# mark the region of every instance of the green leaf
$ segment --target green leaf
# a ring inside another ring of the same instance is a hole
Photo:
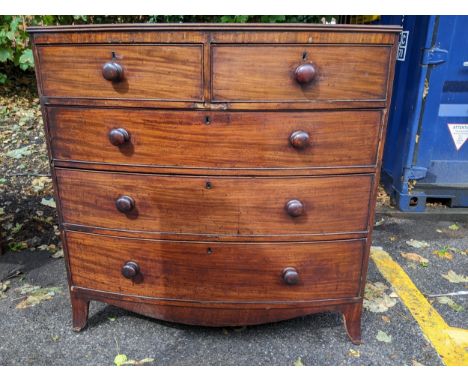
[[[453,224],[448,227],[450,230],[459,230],[460,228],[457,224]]]
[[[17,223],[16,224],[11,230],[11,233],[14,234],[18,233],[21,229],[23,226],[23,224]]]
[[[117,354],[115,358],[114,359],[114,364],[117,366],[121,366],[127,362],[128,357],[124,354]]]
[[[26,70],[34,67],[34,61],[33,54],[31,49],[25,49],[21,55],[19,59],[19,65],[22,70]]]
[[[9,60],[12,61],[13,59],[13,54],[12,49],[4,47],[0,47],[0,62],[5,62]]]
[[[380,330],[379,330],[377,335],[376,338],[378,341],[387,343],[391,343],[392,341],[392,336]]]
[[[4,73],[0,73],[0,84],[5,84],[7,81],[7,77]]]

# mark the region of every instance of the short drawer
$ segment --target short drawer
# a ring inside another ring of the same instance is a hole
[[[113,109],[60,108],[48,108],[52,154],[56,160],[125,165],[135,165],[192,169],[301,169],[375,166],[381,123],[381,111],[291,112],[216,112]]]
[[[130,98],[184,101],[202,100],[202,45],[101,45],[93,46],[85,45],[83,46],[37,46],[37,52],[40,62],[41,71],[40,76],[42,95],[49,97],[132,99]]]
[[[385,100],[391,49],[390,46],[323,45],[322,45],[217,45],[212,47],[212,82],[213,100],[218,101],[241,102],[256,101],[260,102],[349,101],[370,101]]]
[[[214,177],[148,175],[56,169],[61,208],[64,223],[112,229],[180,234],[244,236],[301,235],[368,231],[368,211],[373,175],[311,177]]]
[[[356,297],[358,294],[365,240],[307,243],[245,243],[181,242],[145,240],[111,237],[68,231],[66,235],[72,282],[73,286],[111,292],[165,299],[230,302],[283,302],[350,297]]]

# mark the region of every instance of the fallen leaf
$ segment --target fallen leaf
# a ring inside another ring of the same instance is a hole
[[[450,251],[450,248],[446,246],[444,246],[439,250],[435,250],[432,252],[435,256],[436,255],[441,258],[451,260],[453,259],[453,255]]]
[[[380,330],[379,330],[377,334],[376,339],[381,342],[390,343],[392,342],[392,336]]]
[[[445,275],[441,275],[450,282],[453,283],[461,283],[468,282],[468,277],[461,275],[456,274],[453,270],[451,270]]]
[[[122,365],[129,365],[136,366],[140,366],[146,363],[150,363],[154,362],[154,359],[152,358],[145,358],[139,361],[131,359],[124,362]]]
[[[383,219],[382,217],[379,221],[375,222],[374,226],[377,226],[375,227],[382,225],[385,221],[384,217]]]
[[[7,156],[15,159],[19,159],[25,156],[27,156],[31,154],[32,153],[31,148],[31,146],[24,146],[24,147],[8,151],[6,154]]]
[[[382,320],[387,323],[391,322],[391,320],[388,316],[384,315],[380,317],[382,318]]]
[[[0,282],[0,299],[6,298],[6,294],[5,292],[9,289],[10,285],[10,281],[6,280],[8,281]]]
[[[366,285],[363,304],[364,308],[374,313],[379,313],[387,311],[391,307],[392,307],[396,304],[397,300],[388,296],[385,292],[388,288],[384,283],[378,282],[374,283],[368,282]]]
[[[406,241],[406,244],[418,249],[430,247],[428,243],[424,241],[420,241],[412,239],[408,241]]]
[[[427,266],[429,262],[429,260],[421,256],[416,253],[410,252],[401,252],[401,256],[406,259],[412,261],[416,262],[421,265],[423,266]]]
[[[50,300],[60,291],[60,287],[49,287],[43,288],[36,286],[30,286],[30,285],[26,288],[23,287],[21,294],[25,294],[28,293],[28,296],[18,304],[16,306],[17,309],[23,309],[31,307],[36,305],[46,300]]]
[[[436,229],[436,232],[441,233],[443,233],[443,231],[439,229]]]
[[[353,357],[358,358],[360,357],[360,351],[358,350],[350,349],[348,353],[348,355]]]
[[[57,258],[62,258],[64,257],[64,253],[63,249],[61,249],[51,255],[50,257],[52,258],[59,259]]]
[[[458,304],[449,297],[445,296],[440,296],[442,297],[438,297],[437,300],[439,303],[448,305],[451,309],[457,312],[460,312],[464,310],[463,306],[462,306]]]
[[[128,360],[126,355],[124,354],[117,354],[114,359],[114,364],[117,366],[122,366]]]
[[[41,286],[34,286],[27,283],[24,284],[24,285],[15,289],[17,291],[21,294],[23,295],[34,291],[41,288],[39,287]]]
[[[16,224],[11,230],[11,233],[14,234],[18,233],[21,229],[23,226],[23,224],[17,223]]]
[[[51,337],[54,342],[57,342],[60,338],[60,336],[56,335],[52,335],[52,337]]]
[[[298,357],[294,362],[294,364],[293,362],[294,366],[304,366],[303,362],[301,358],[302,357]]]
[[[397,239],[397,237],[395,236],[390,236],[389,239],[391,241],[396,241]]]
[[[0,215],[3,215],[4,213],[4,208],[0,207]]]
[[[106,318],[111,322],[112,322],[116,321],[116,317],[110,316]]]
[[[54,199],[52,198],[49,199],[43,198],[42,197],[41,204],[52,208],[56,208],[56,204]]]
[[[46,185],[47,185],[51,184],[52,180],[51,178],[47,177],[38,177],[34,179],[33,180],[31,184],[32,184],[32,188],[34,192],[39,192],[45,189]]]
[[[413,359],[412,361],[412,365],[415,366],[426,366],[417,361]]]
[[[459,230],[460,228],[458,225],[454,223],[455,224],[450,225],[448,228],[451,230]]]

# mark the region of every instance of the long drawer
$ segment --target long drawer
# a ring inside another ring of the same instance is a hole
[[[63,223],[113,229],[183,234],[249,236],[300,235],[355,232],[367,232],[370,196],[374,175],[311,177],[222,177],[172,176],[134,174],[56,169]]]
[[[322,45],[232,45],[212,47],[212,87],[214,101],[243,102],[254,101],[269,102],[328,101],[385,100],[388,77],[388,65],[390,58],[391,46]]]
[[[120,99],[129,98],[186,101],[202,100],[203,89],[202,80],[202,45],[114,45],[53,46],[37,46],[37,54],[40,61],[41,69],[40,77],[42,94],[47,97],[94,98]],[[107,80],[103,72],[105,64],[107,69]]]
[[[61,108],[48,108],[52,154],[55,160],[124,165],[135,165],[192,169],[297,169],[375,166],[381,122],[381,111],[293,112],[210,112],[115,109]]]
[[[358,293],[365,240],[357,240],[309,243],[261,243],[179,242],[131,239],[88,234],[66,231],[69,260],[73,286],[110,292],[166,299],[241,302],[255,301],[264,303],[276,301],[295,301],[355,297]]]

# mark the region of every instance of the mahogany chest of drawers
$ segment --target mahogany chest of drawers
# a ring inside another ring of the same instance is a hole
[[[322,311],[342,312],[351,341],[360,342],[360,323],[375,204],[399,29],[394,27],[309,25],[278,25],[149,24],[28,28],[32,35],[38,85],[45,123],[70,287],[74,330],[81,330],[87,323],[89,300],[98,300],[159,319],[196,325],[235,326],[277,321]]]

